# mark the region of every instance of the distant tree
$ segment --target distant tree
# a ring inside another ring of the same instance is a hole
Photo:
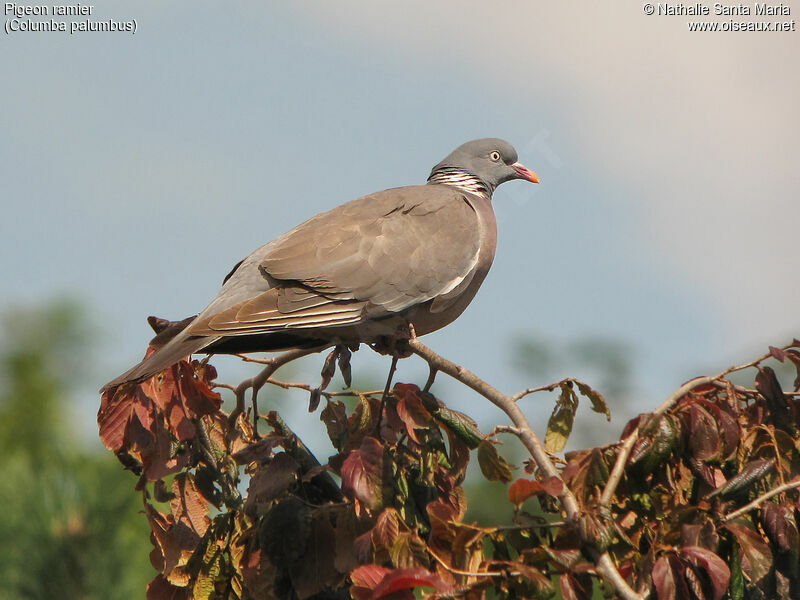
[[[141,597],[146,582],[154,576],[148,560],[148,529],[140,501],[129,491],[136,478],[120,470],[117,463],[105,453],[88,451],[75,431],[74,388],[83,383],[91,345],[83,311],[76,303],[58,302],[43,307],[14,310],[3,315],[0,339],[0,526],[0,599],[34,599],[73,598],[105,600]]]
[[[433,371],[449,374],[503,410],[510,421],[482,433],[469,416],[449,409],[423,387],[399,383],[387,390],[330,392],[326,389],[337,368],[350,385],[350,353],[336,347],[325,359],[319,385],[275,380],[275,370],[302,354],[296,351],[265,360],[260,374],[235,386],[216,382],[216,371],[205,361],[181,362],[151,380],[106,391],[98,415],[101,439],[138,478],[137,488],[146,507],[154,548],[151,559],[160,572],[148,587],[148,599],[377,598],[634,598],[685,599],[797,598],[800,593],[800,536],[797,523],[800,482],[800,374],[787,393],[767,361],[787,362],[800,371],[800,342],[773,349],[752,362],[683,384],[654,411],[629,420],[620,442],[558,456],[569,437],[580,400],[608,417],[605,399],[591,387],[571,377],[508,397],[467,370],[440,357],[414,338],[405,349],[425,359]],[[247,406],[245,395],[267,384],[309,392],[309,412],[318,412],[336,453],[321,464],[274,411],[263,414]],[[506,501],[495,510],[514,514],[510,526],[466,523],[467,498],[462,486],[473,450],[485,478],[506,486]],[[559,394],[543,442],[536,436],[523,410],[529,395],[545,391]],[[499,436],[516,436],[529,453],[521,474],[497,451]],[[221,389],[232,389],[237,403],[230,413],[222,410]],[[732,383],[729,374],[756,371],[749,386]]]

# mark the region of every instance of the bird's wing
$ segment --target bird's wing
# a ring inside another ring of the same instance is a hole
[[[471,275],[477,261],[481,240],[478,216],[464,194],[449,187],[427,185],[388,190],[357,199],[311,219],[266,246],[258,264],[250,264],[249,269],[258,268],[271,287],[215,314],[202,315],[186,332],[194,335],[246,335],[286,329],[332,327],[349,325],[403,311],[449,292]],[[248,268],[247,258],[242,268]]]

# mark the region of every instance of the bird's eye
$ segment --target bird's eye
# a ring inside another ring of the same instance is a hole
[[[500,158],[500,153],[497,151],[492,151],[489,156],[492,161],[498,161]]]

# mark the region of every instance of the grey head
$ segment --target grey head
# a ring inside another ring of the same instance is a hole
[[[538,183],[538,176],[518,162],[517,152],[511,144],[499,138],[484,138],[464,143],[433,168],[428,179],[428,183],[453,185],[474,193],[490,196],[496,187],[505,182],[516,179]]]

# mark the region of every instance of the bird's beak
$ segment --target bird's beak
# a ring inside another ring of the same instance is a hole
[[[539,178],[535,173],[524,166],[520,162],[516,162],[509,166],[516,172],[518,178],[534,183],[539,183]]]

